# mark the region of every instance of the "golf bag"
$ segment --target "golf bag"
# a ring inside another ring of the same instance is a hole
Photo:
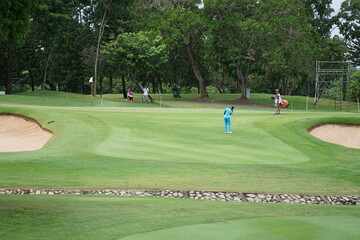
[[[283,99],[281,105],[283,108],[287,108],[289,105],[289,104],[287,100]]]

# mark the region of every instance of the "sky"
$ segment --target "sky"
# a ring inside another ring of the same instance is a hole
[[[332,7],[337,13],[339,11],[341,3],[345,0],[333,0],[332,3]]]
[[[341,3],[345,0],[332,0],[332,4],[331,7],[335,10],[334,14],[338,13],[340,9]],[[336,27],[332,32],[331,36],[332,34],[332,36],[336,35],[340,35],[339,32],[339,31]]]

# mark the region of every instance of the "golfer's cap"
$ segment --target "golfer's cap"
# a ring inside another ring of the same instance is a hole
[[[279,89],[275,89],[275,92],[279,92]]]

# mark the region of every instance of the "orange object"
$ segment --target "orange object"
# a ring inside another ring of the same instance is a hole
[[[283,108],[289,107],[287,106],[289,105],[288,101],[283,99],[281,105]]]

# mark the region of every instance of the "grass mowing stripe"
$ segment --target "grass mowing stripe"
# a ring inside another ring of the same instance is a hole
[[[174,158],[181,160],[181,158],[186,157],[183,161],[194,160],[198,159],[218,162],[223,161],[239,162],[239,159],[244,158],[243,163],[252,161],[262,163],[285,163],[306,161],[308,158],[293,148],[289,152],[290,147],[285,145],[281,146],[282,143],[269,136],[264,140],[273,143],[269,146],[259,146],[258,141],[254,141],[254,134],[260,135],[264,138],[264,133],[247,132],[250,130],[245,130],[231,136],[223,134],[220,126],[215,127],[219,119],[211,115],[206,116],[210,128],[198,129],[194,134],[194,128],[196,128],[198,123],[182,123],[189,117],[177,116],[175,119],[164,116],[161,120],[172,123],[168,127],[155,120],[159,118],[159,113],[155,119],[150,114],[145,116],[141,115],[133,114],[133,118],[140,119],[140,124],[136,125],[122,121],[123,126],[119,129],[113,128],[111,137],[98,148],[101,154],[116,154],[115,149],[110,149],[106,146],[111,146],[108,142],[122,142],[117,147],[124,157],[132,157],[129,155],[137,155],[142,151],[145,153],[147,147],[149,153],[158,153],[158,157],[171,153],[164,159],[168,160]],[[294,157],[290,159],[288,157],[292,150],[298,153],[293,155]],[[278,151],[283,157],[271,158]],[[145,159],[149,157],[149,154],[142,154]],[[226,147],[228,143],[234,143],[227,149]],[[151,122],[142,123],[146,118]],[[233,144],[239,145],[234,149]],[[161,130],[155,126],[162,126]],[[128,129],[132,129],[131,134]],[[126,133],[121,133],[124,129]],[[252,150],[257,147],[257,151]],[[267,148],[262,151],[261,148]],[[195,116],[196,119],[201,117]]]

